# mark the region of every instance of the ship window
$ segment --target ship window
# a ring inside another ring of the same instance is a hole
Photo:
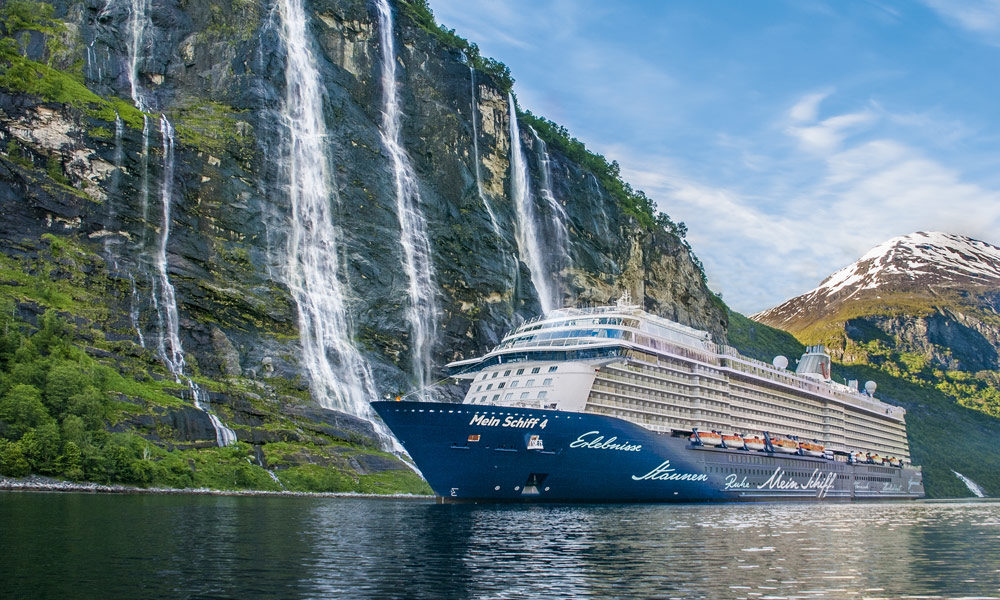
[[[534,385],[535,384],[535,380],[534,379],[530,379],[525,383],[526,387],[530,387]]]
[[[504,375],[505,377],[510,375],[511,374],[511,370],[506,370],[504,373]]]
[[[497,389],[501,389],[505,387],[505,382],[501,382],[497,384]]]
[[[499,394],[497,394],[493,396],[493,400],[494,402],[498,400],[499,398]]]
[[[552,378],[546,378],[545,380],[544,378],[543,384],[544,386],[548,386],[552,384]]]
[[[557,370],[558,366],[550,366],[548,372],[554,372]]]
[[[519,381],[515,380],[516,381],[511,382],[510,386],[511,388],[515,388],[519,385]]]
[[[516,372],[516,375],[521,375],[524,373],[524,369],[522,368],[518,368]]]
[[[513,395],[512,393],[507,393],[504,398],[505,401],[508,401],[512,399]]]
[[[485,395],[483,395],[480,400],[484,403],[487,401],[487,396]]]
[[[477,392],[482,390],[482,385],[478,385],[480,386],[477,386],[476,390]]]
[[[540,371],[540,367],[534,367],[531,371],[532,374],[538,374]]]
[[[487,390],[488,390],[492,389],[493,385],[492,382],[491,384],[487,384],[486,389]]]
[[[537,397],[540,399],[546,398],[547,396],[547,392],[545,391],[540,391]]]
[[[522,392],[520,396],[520,399],[523,400],[528,398],[529,394],[529,392]]]
[[[493,372],[492,374],[492,378],[496,378],[499,374],[499,372]]]

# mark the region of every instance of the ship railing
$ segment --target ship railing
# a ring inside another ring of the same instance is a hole
[[[731,356],[740,360],[736,362],[731,362],[730,366],[744,372],[752,372],[748,367],[756,367],[762,369],[782,383],[796,388],[826,396],[831,396],[846,403],[873,411],[898,417],[903,411],[898,407],[893,406],[861,393],[846,393],[829,386],[804,381],[787,373],[778,370],[772,365],[763,361],[742,355],[733,347],[715,344],[718,349],[718,354]]]

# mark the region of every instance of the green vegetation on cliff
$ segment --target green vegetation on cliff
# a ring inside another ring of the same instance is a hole
[[[117,115],[131,127],[141,129],[143,125],[142,113],[132,105],[118,98],[106,99],[99,96],[85,86],[79,64],[74,63],[69,69],[56,68],[54,57],[64,49],[61,41],[66,34],[66,25],[53,17],[53,7],[48,3],[21,0],[7,3],[0,9],[0,78],[0,88],[34,95],[47,101],[70,105],[83,110],[88,116],[112,123]],[[47,62],[43,63],[28,58],[26,48],[32,31],[45,35]]]
[[[399,464],[396,468],[360,474],[337,462],[337,455],[374,456],[391,463],[399,461],[363,440],[336,439],[318,432],[310,436],[311,442],[295,441],[294,429],[305,424],[282,424],[280,416],[268,431],[291,441],[263,445],[264,455],[273,471],[269,475],[250,444],[241,442],[225,448],[215,447],[214,440],[194,445],[175,439],[165,446],[163,442],[177,436],[166,419],[150,418],[192,408],[180,397],[187,387],[164,378],[132,379],[90,355],[76,328],[51,310],[41,315],[37,329],[16,317],[15,305],[7,299],[0,299],[0,475],[16,477],[37,474],[98,483],[181,488],[277,490],[324,492],[399,493],[430,494],[429,488],[413,471]],[[328,454],[325,445],[335,452]]]
[[[513,86],[514,80],[508,67],[501,62],[491,58],[482,56],[477,45],[456,34],[454,29],[448,29],[442,25],[437,24],[427,0],[400,0],[399,4],[405,14],[411,18],[421,29],[442,43],[445,47],[458,50],[462,52],[471,66],[481,72],[488,74],[504,94],[510,92]]]
[[[674,223],[667,214],[658,210],[656,203],[641,190],[636,190],[627,182],[622,179],[620,167],[617,161],[608,162],[605,157],[587,149],[583,142],[571,136],[566,128],[542,117],[537,116],[528,111],[519,112],[518,116],[534,129],[540,138],[567,158],[592,173],[625,213],[634,217],[641,227],[648,229],[659,228],[677,237],[684,245],[690,258],[700,273],[702,280],[707,281],[704,267],[686,239],[687,229],[686,223]]]
[[[839,305],[832,314],[794,331],[797,338],[808,344],[823,343],[836,354],[843,355],[845,363],[872,367],[892,376],[925,387],[933,387],[961,405],[1000,418],[1000,371],[974,368],[965,370],[948,367],[960,350],[925,340],[929,320],[946,318],[952,319],[951,315],[960,314],[971,316],[986,326],[996,328],[1000,323],[993,312],[979,308],[963,294],[947,290],[935,290],[929,294],[925,291],[895,292],[876,299],[853,300]],[[912,325],[913,330],[893,331],[890,322]],[[965,326],[953,321],[950,326],[955,329]]]

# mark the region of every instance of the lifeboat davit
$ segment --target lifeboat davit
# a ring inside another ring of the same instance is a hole
[[[748,450],[755,451],[760,451],[764,450],[766,445],[764,440],[758,436],[754,436],[752,437],[744,437],[743,440],[745,445]]]
[[[708,432],[699,432],[691,436],[691,441],[696,442],[700,440],[701,443],[708,446],[720,446],[722,442],[722,435],[713,431]]]
[[[823,457],[825,448],[823,445],[813,442],[800,442],[799,447],[804,455],[816,457]]]
[[[772,438],[771,443],[775,451],[783,453],[793,454],[798,452],[798,444],[793,440],[782,438]]]
[[[722,435],[722,439],[727,447],[732,448],[742,448],[744,444],[744,440],[741,436],[736,434],[730,435]]]

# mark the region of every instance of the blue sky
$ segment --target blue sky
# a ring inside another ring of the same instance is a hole
[[[563,125],[592,150],[620,163],[624,179],[656,200],[661,210],[689,227],[688,239],[706,267],[710,285],[733,308],[748,315],[806,291],[880,242],[913,231],[945,231],[996,243],[1000,242],[1000,0],[826,1],[784,0],[429,0],[437,20],[511,68],[520,106]]]

